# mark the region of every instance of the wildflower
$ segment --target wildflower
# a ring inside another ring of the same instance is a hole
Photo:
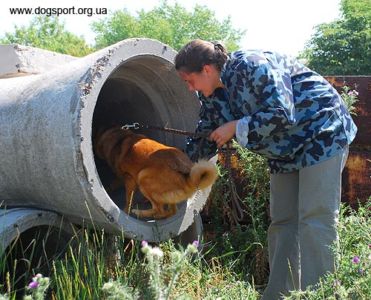
[[[159,258],[163,257],[163,252],[160,248],[156,247],[154,247],[151,252],[152,255],[155,256],[159,257]]]
[[[371,244],[368,244],[368,248],[371,249]]]
[[[32,279],[33,282],[38,282],[38,278],[39,279],[43,278],[43,275],[39,273],[35,275]]]
[[[181,261],[183,257],[181,252],[176,250],[174,251],[172,251],[171,256],[172,254],[172,258],[174,262],[179,262]]]
[[[31,281],[28,286],[29,289],[36,289],[39,285],[40,284],[36,281]]]
[[[109,282],[105,283],[104,284],[102,288],[103,291],[110,291],[114,289],[114,283],[110,280]]]
[[[352,260],[352,263],[356,264],[360,263],[360,259],[359,256],[354,256]]]
[[[348,90],[348,95],[351,96],[357,96],[360,94],[355,90],[350,90],[349,92]]]
[[[364,270],[361,268],[359,268],[358,272],[361,276],[362,275],[364,274]]]
[[[146,254],[150,251],[151,247],[149,246],[147,241],[143,240],[141,243],[142,249],[141,247],[141,251],[145,254]]]
[[[196,240],[194,241],[193,242],[193,243],[188,245],[187,250],[191,253],[197,253],[198,251],[199,242]]]

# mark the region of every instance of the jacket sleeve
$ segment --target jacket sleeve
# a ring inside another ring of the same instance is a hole
[[[189,137],[186,142],[186,146],[185,151],[192,161],[197,161],[200,159],[208,159],[215,155],[216,151],[216,144],[210,141],[206,138],[200,137]],[[198,134],[204,134],[206,135],[211,133],[215,128],[214,123],[212,119],[212,111],[206,107],[206,103],[201,100],[201,106],[199,116],[199,121],[196,128],[195,133]]]
[[[225,91],[222,89],[217,89],[212,96],[205,98],[201,93],[200,97],[201,105],[198,125],[195,132],[210,135],[212,131],[227,122],[233,120]],[[216,154],[217,147],[215,142],[210,141],[206,138],[188,138],[185,151],[192,161],[196,161],[201,158],[208,159]]]
[[[279,132],[281,133],[287,131],[295,122],[295,110],[293,98],[293,94],[291,81],[291,77],[289,73],[285,73],[281,70],[272,68],[267,62],[259,65],[246,74],[246,80],[242,92],[248,108],[251,113],[238,120],[236,128],[236,138],[241,145],[248,148],[259,143],[265,138],[273,135]]]

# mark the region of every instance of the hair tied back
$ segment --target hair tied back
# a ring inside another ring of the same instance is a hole
[[[220,51],[224,52],[225,47],[219,42],[213,41],[212,44],[214,45],[214,49],[216,50],[220,50]]]

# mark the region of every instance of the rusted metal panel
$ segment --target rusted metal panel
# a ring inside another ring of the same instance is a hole
[[[362,145],[366,146],[371,147],[371,76],[333,76],[325,78],[341,93],[343,86],[347,86],[355,90],[359,93],[358,96],[359,101],[355,104],[356,108],[356,115],[352,116],[358,128],[358,132],[353,144]]]
[[[343,188],[342,195],[343,201],[350,203],[353,207],[357,207],[358,201],[365,202],[371,195],[371,166],[370,151],[363,151],[352,149],[349,156],[343,175]]]
[[[358,132],[354,141],[350,147],[349,157],[343,173],[342,201],[348,203],[353,207],[357,207],[358,202],[365,202],[371,197],[371,76],[333,76],[325,78],[341,93],[343,86],[347,86],[357,91],[359,100],[355,105],[357,114],[352,117],[358,128]]]

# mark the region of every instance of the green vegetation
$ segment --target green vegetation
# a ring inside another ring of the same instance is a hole
[[[95,45],[88,45],[82,37],[78,37],[65,29],[65,24],[59,21],[57,17],[49,16],[37,17],[32,20],[29,26],[16,27],[13,33],[5,33],[4,37],[0,38],[0,43],[15,43],[32,46],[75,56],[84,56],[94,51],[128,38],[149,38],[156,39],[178,50],[187,42],[196,38],[215,41],[216,40],[224,42],[230,52],[240,47],[239,43],[246,32],[233,27],[231,17],[219,20],[212,11],[205,6],[197,5],[190,11],[177,2],[170,4],[164,0],[151,10],[141,10],[133,14],[124,9],[115,11],[106,17],[91,24],[91,28],[96,34]],[[309,67],[323,75],[371,75],[371,2],[367,0],[342,0],[340,8],[342,17],[332,22],[317,25],[314,34],[308,42],[300,56],[306,60]]]
[[[321,24],[316,27],[314,34],[308,43],[302,55],[308,62],[309,67],[323,75],[371,75],[371,0],[341,0],[341,7],[342,17],[338,20],[328,23]]]
[[[65,25],[55,16],[35,17],[28,26],[16,27],[13,33],[5,33],[5,37],[0,38],[0,42],[5,44],[14,43],[36,47],[74,56],[84,56],[98,49],[109,46],[117,42],[130,38],[149,38],[156,39],[177,49],[190,40],[196,38],[223,41],[229,50],[235,50],[244,34],[244,31],[233,28],[230,17],[222,20],[217,19],[214,12],[204,6],[196,5],[192,11],[187,10],[179,4],[171,5],[162,0],[158,6],[148,11],[141,10],[134,15],[124,9],[113,12],[105,18],[90,25],[96,34],[95,45],[89,46],[82,37],[78,37],[65,29]]]
[[[22,293],[27,293],[29,299],[42,299],[43,295],[48,299],[249,299],[259,299],[267,281],[268,272],[267,257],[266,232],[268,224],[268,202],[269,193],[267,165],[263,159],[246,150],[238,148],[238,160],[232,159],[232,176],[243,175],[243,190],[237,189],[237,197],[241,198],[244,210],[243,218],[237,223],[231,215],[233,211],[230,201],[231,197],[229,184],[230,176],[225,168],[220,168],[221,177],[214,187],[210,197],[211,202],[205,208],[205,239],[202,244],[202,250],[198,253],[196,242],[183,248],[169,241],[156,245],[126,239],[122,236],[115,237],[107,236],[104,231],[80,229],[74,235],[63,252],[48,258],[35,266],[31,264],[32,258],[25,258],[7,262],[12,268],[5,268],[5,260],[0,260],[0,276],[4,279],[0,285],[0,294],[3,293],[2,299],[18,299]],[[343,206],[339,225],[340,243],[334,250],[340,259],[335,273],[322,278],[320,284],[305,291],[295,291],[286,299],[369,299],[371,295],[371,274],[370,270],[371,252],[370,202],[360,207],[357,212]],[[27,270],[23,274],[29,288],[16,287],[17,278],[13,271],[21,260],[31,262],[27,265]],[[30,246],[24,245],[24,250],[35,245],[46,245],[45,237],[35,237]]]
[[[74,56],[84,56],[94,51],[91,47],[87,45],[84,39],[69,32],[65,29],[65,24],[60,22],[57,17],[41,16],[34,18],[28,26],[15,27],[14,33],[5,33],[5,37],[0,39],[0,43],[6,44],[10,44],[12,43],[36,47],[64,54],[68,54]]]
[[[135,37],[143,37],[156,39],[178,50],[186,43],[191,40],[197,38],[208,40],[219,40],[224,42],[229,50],[235,50],[245,31],[243,31],[233,28],[230,17],[220,21],[216,17],[213,11],[204,6],[196,5],[192,11],[187,11],[184,7],[177,3],[170,5],[165,1],[161,1],[160,5],[149,11],[140,10],[137,16],[133,16],[126,10],[119,10],[101,21],[94,22],[92,27],[96,35],[96,48],[102,48],[108,46],[124,39]]]

